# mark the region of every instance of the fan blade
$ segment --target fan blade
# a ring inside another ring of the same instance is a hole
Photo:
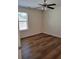
[[[53,6],[57,4],[55,4],[49,4],[46,6]]]
[[[44,0],[45,3],[47,0]]]
[[[53,7],[48,7],[47,5],[47,8],[54,9]]]
[[[38,4],[45,7],[48,5],[44,4]]]
[[[38,4],[41,5],[43,6],[43,4]]]

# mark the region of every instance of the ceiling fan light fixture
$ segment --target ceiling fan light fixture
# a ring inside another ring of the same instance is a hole
[[[45,3],[47,4],[47,0]]]
[[[47,8],[52,9],[54,9],[54,7],[51,7],[57,5],[55,3],[49,4],[48,5],[47,0],[44,0],[44,3],[42,4],[38,4],[41,5],[43,8],[43,10],[47,10]]]
[[[46,11],[47,9],[45,6],[44,10]]]

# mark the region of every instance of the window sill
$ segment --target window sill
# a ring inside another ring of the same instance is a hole
[[[27,29],[23,30],[19,30],[20,32],[27,31],[29,30]]]

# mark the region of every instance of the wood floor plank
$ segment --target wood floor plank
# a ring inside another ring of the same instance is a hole
[[[28,37],[24,38],[22,38],[22,55],[23,59],[60,59],[61,53],[61,39],[60,38],[49,35],[42,33],[38,34]]]

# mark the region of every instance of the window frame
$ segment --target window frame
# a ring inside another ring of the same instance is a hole
[[[27,19],[26,17],[27,21],[19,21],[19,14],[18,17],[18,30],[20,31],[24,31],[28,30],[28,13],[27,12],[23,12],[19,11],[18,14],[19,12],[22,13],[26,13],[27,15]],[[26,22],[26,24],[27,28],[25,29],[20,30],[19,26],[19,22]]]

